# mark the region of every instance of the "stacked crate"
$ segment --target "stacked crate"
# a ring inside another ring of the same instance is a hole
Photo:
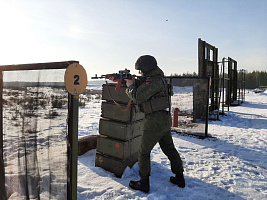
[[[99,132],[102,137],[98,137],[97,146],[97,150],[95,162],[95,165],[113,173],[118,177],[121,177],[124,171],[127,166],[132,167],[135,162],[136,164],[138,157],[138,151],[141,141],[141,137],[143,126],[144,113],[140,112],[136,109],[135,105],[131,104],[128,110],[127,106],[130,99],[128,97],[125,92],[126,87],[123,85],[119,91],[115,91],[116,84],[104,84],[102,90],[102,113],[99,125]],[[119,106],[115,105],[114,100],[121,105]]]

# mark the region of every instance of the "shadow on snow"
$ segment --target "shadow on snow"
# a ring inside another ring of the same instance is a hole
[[[84,156],[80,157],[79,162],[87,166],[91,170],[95,173],[102,177],[108,177],[119,183],[130,190],[123,190],[118,193],[114,187],[112,190],[112,183],[106,184],[109,190],[109,194],[113,192],[112,196],[122,196],[128,199],[132,199],[145,197],[148,199],[160,199],[164,200],[175,199],[216,199],[228,199],[243,200],[243,198],[222,188],[216,186],[205,182],[199,179],[185,176],[186,184],[186,188],[180,188],[169,181],[170,176],[173,176],[171,170],[165,166],[159,163],[152,161],[151,164],[150,191],[148,194],[138,191],[132,190],[128,185],[130,180],[139,180],[138,173],[138,164],[136,163],[131,169],[127,168],[126,169],[122,177],[123,178],[117,178],[114,174],[103,169],[98,167],[94,167],[94,165],[89,163],[87,156],[90,156],[90,162],[94,162],[92,150],[90,154],[86,153]],[[89,193],[78,194],[80,200],[86,199],[87,197],[94,198],[104,195],[103,193],[98,193],[91,190],[93,189],[87,189]]]
[[[214,149],[214,154],[219,153],[223,153],[222,157],[221,158],[222,160],[225,159],[225,155],[229,157],[233,156],[238,158],[244,161],[246,161],[246,164],[250,166],[255,168],[255,170],[259,167],[264,168],[262,169],[267,169],[265,165],[266,165],[266,150],[262,150],[264,149],[262,148],[253,147],[258,150],[257,151],[255,150],[249,149],[239,145],[231,143],[228,142],[217,138],[211,138],[213,139],[208,138],[203,140],[198,139],[195,137],[189,136],[177,135],[173,134],[173,137],[176,137],[183,140],[203,146],[205,147],[203,148],[209,148]]]

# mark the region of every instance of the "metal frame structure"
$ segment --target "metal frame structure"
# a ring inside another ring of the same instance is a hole
[[[221,81],[220,88],[220,93],[222,93],[221,98],[220,104],[222,107],[222,111],[220,114],[224,115],[225,114],[224,109],[226,106],[229,112],[229,110],[230,106],[234,106],[239,105],[244,102],[245,98],[245,69],[237,70],[237,61],[229,57],[227,58],[223,57],[221,64],[222,62],[220,77]]]
[[[238,69],[238,95],[237,99],[238,101],[238,105],[242,104],[245,100],[245,74],[246,74],[244,69],[240,69],[239,71]]]
[[[237,67],[237,61],[229,57],[228,58],[228,70],[229,84],[227,88],[226,89],[226,104],[233,105],[235,105],[235,103],[237,100]]]
[[[223,57],[222,62],[218,62],[218,48],[207,43],[199,38],[198,41],[198,77],[210,77],[211,82],[210,83],[209,109],[210,115],[210,119],[214,119],[219,120],[219,115],[222,114],[224,115],[224,107],[227,107],[229,112],[229,106],[240,105],[240,101],[242,104],[244,100],[245,90],[245,74],[243,69],[238,72],[237,67],[237,61],[229,57],[227,59]],[[223,63],[220,72],[219,70],[219,63]],[[222,106],[222,111],[220,114],[220,106]],[[212,117],[215,116],[215,118]]]
[[[204,41],[199,38],[198,41],[198,76],[201,77],[210,77],[210,93],[209,97],[210,99],[209,110],[210,112],[217,111],[217,120],[219,116],[218,112],[220,103],[219,89],[220,85],[219,69],[218,60],[218,48],[215,47]]]
[[[174,86],[193,86],[193,120],[195,123],[198,119],[203,118],[202,114],[205,113],[204,119],[205,121],[205,128],[204,135],[199,135],[197,132],[196,134],[192,133],[194,135],[208,137],[208,130],[209,110],[209,106],[210,82],[210,78],[208,77],[187,77],[169,76],[165,76],[166,80]]]
[[[77,171],[78,149],[78,98],[74,98],[73,95],[69,94],[68,101],[69,101],[68,114],[68,142],[69,140],[68,154],[67,183],[67,200],[73,200],[77,199]],[[66,69],[70,64],[75,63],[80,63],[77,61],[64,61],[62,62],[38,63],[31,64],[9,65],[0,66],[0,199],[6,200],[5,181],[5,170],[4,166],[3,143],[3,99],[2,101],[3,95],[3,72],[6,71],[32,70],[57,69]]]
[[[223,95],[221,95],[221,99],[220,104],[222,108],[222,110],[221,114],[224,115],[225,115],[224,109],[226,106],[229,112],[229,104],[227,103],[226,102],[225,97],[230,96],[224,93],[229,92],[229,89],[228,90],[227,88],[229,88],[230,82],[230,77],[229,79],[228,72],[227,74],[225,68],[226,68],[225,64],[227,63],[227,68],[228,66],[228,60],[225,58],[223,58],[222,61],[221,72],[220,76],[221,80],[220,91],[221,89],[220,93]],[[226,88],[226,92],[225,89],[225,87]]]

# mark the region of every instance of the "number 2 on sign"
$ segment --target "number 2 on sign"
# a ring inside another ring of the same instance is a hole
[[[75,78],[74,85],[79,85],[80,84],[79,81],[79,75],[74,75],[74,80]]]

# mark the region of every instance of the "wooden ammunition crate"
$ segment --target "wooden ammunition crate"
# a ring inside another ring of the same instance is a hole
[[[95,166],[100,167],[115,174],[118,178],[121,178],[126,167],[129,166],[130,168],[137,162],[138,158],[138,153],[136,153],[125,159],[118,159],[108,156],[105,155],[98,152],[96,153]]]
[[[125,159],[134,154],[138,152],[141,141],[141,136],[139,136],[137,137],[127,141],[122,141],[113,139],[109,137],[98,137],[97,142],[97,151],[108,156],[112,156],[112,157],[121,159]]]
[[[102,135],[108,136],[111,138],[117,139],[121,140],[126,141],[141,135],[143,131],[144,122],[143,120],[134,122],[129,124],[130,123],[125,123],[119,122],[104,118],[102,118],[100,119],[99,128],[99,133]]]
[[[129,109],[126,109],[129,102],[129,99],[125,92],[126,87],[124,86],[121,87],[120,91],[115,90],[117,84],[108,84],[108,88],[104,83],[102,90],[102,104],[101,108],[102,110],[101,117],[99,124],[99,132],[101,136],[97,138],[97,152],[95,162],[95,166],[100,167],[106,170],[114,173],[117,177],[121,177],[124,171],[127,166],[132,167],[134,163],[136,163],[138,159],[138,152],[141,141],[143,129],[143,119],[145,118],[145,114],[138,111],[134,104],[130,104]],[[114,101],[118,102],[120,106],[115,105]]]
[[[118,91],[115,90],[117,85],[118,84],[107,84],[109,85],[103,84],[102,87],[102,100],[111,101],[116,100],[114,101],[126,104],[128,103],[130,99],[129,98],[125,92],[126,86],[121,86],[121,89]]]
[[[107,102],[103,101],[101,106],[102,112],[101,116],[104,118],[107,118],[122,122],[129,123],[143,119],[145,116],[145,114],[141,112],[138,112],[135,106],[133,105],[130,106],[129,110],[126,110],[127,106],[126,104],[120,104],[122,108],[122,109],[117,106],[113,103],[111,102]]]

